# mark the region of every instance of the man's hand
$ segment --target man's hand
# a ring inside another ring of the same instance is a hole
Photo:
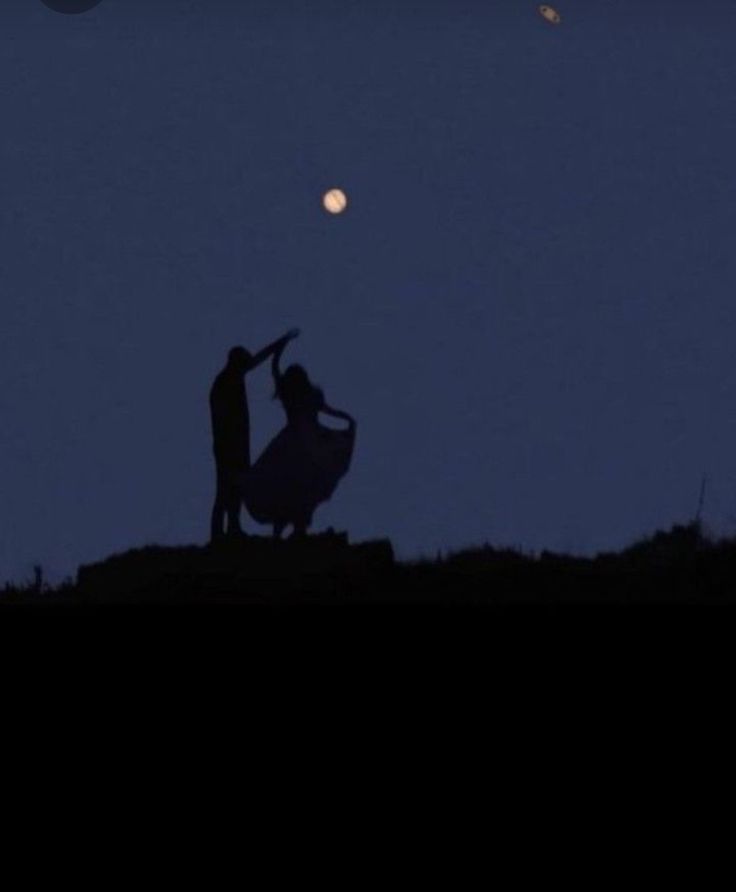
[[[270,344],[257,353],[253,358],[251,362],[250,368],[253,369],[270,356],[278,357],[290,340],[296,338],[300,333],[299,328],[293,328],[285,335]]]
[[[293,328],[288,331],[285,335],[280,338],[278,342],[276,342],[276,351],[279,352],[283,351],[288,343],[292,340],[299,336],[300,332],[299,328]]]

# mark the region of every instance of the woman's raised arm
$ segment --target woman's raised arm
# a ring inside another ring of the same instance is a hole
[[[300,332],[298,328],[292,329],[283,336],[262,349],[251,359],[250,368],[254,369],[270,355],[275,355],[284,348],[289,341],[297,337]]]
[[[286,342],[274,351],[272,358],[272,373],[277,393],[279,390],[279,386],[281,381],[282,375],[279,364],[281,356],[286,345]]]

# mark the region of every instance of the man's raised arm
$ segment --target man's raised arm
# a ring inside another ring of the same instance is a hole
[[[292,329],[283,336],[265,347],[251,358],[250,369],[254,369],[270,356],[284,347],[291,340],[299,335],[299,329]]]

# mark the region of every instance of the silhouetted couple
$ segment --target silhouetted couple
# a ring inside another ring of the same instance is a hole
[[[295,536],[303,536],[311,523],[315,508],[332,495],[340,479],[348,471],[354,447],[356,424],[352,417],[327,405],[321,390],[313,384],[302,366],[292,364],[283,373],[280,368],[281,355],[289,341],[298,336],[299,330],[292,330],[254,355],[241,346],[230,349],[226,366],[217,376],[209,393],[217,480],[215,500],[211,518],[211,537],[214,541],[226,535],[224,524],[227,516],[227,535],[241,535],[240,510],[243,503],[255,521],[272,525],[274,536],[278,538],[287,526],[293,525]],[[252,466],[250,459],[250,424],[244,376],[271,356],[276,398],[280,399],[288,422]],[[320,424],[319,412],[348,422],[347,429],[336,430]]]

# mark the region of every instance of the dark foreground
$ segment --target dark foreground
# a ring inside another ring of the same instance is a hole
[[[346,536],[331,533],[313,536],[301,542],[277,542],[259,536],[210,546],[169,548],[154,546],[136,549],[78,569],[77,580],[55,589],[38,584],[0,590],[0,604],[54,605],[224,603],[258,604],[351,603],[382,604],[433,603],[447,604],[674,603],[736,603],[736,540],[708,541],[696,523],[662,532],[619,553],[604,554],[588,559],[543,552],[539,557],[488,547],[455,553],[437,561],[398,563],[388,540],[349,544]]]

